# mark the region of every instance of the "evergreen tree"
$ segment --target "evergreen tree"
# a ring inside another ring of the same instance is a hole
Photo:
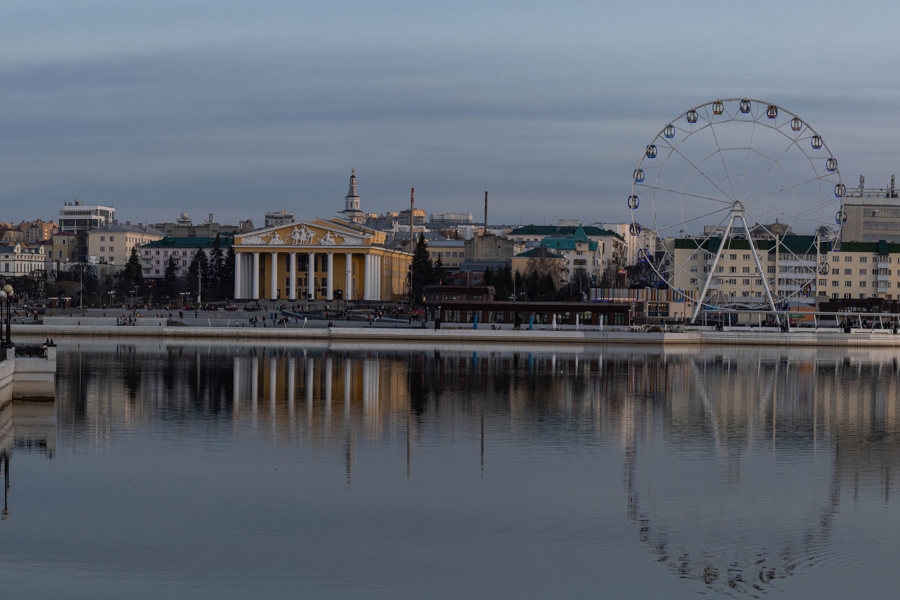
[[[420,306],[423,302],[423,294],[425,286],[433,283],[434,269],[424,236],[424,234],[420,234],[415,247],[408,277],[409,291],[410,295],[409,299],[412,306]]]
[[[526,292],[525,284],[525,280],[520,271],[517,270],[513,279],[513,285],[515,300],[518,300],[520,295]]]
[[[207,282],[207,289],[210,290],[210,297],[214,296],[218,299],[224,297],[222,294],[223,289],[222,280],[225,260],[222,249],[220,236],[217,232],[209,258]]]
[[[177,275],[178,267],[177,262],[174,256],[170,256],[166,265],[165,273],[160,288],[160,293],[167,299],[172,299],[177,292]]]
[[[483,273],[482,282],[484,286],[490,286],[494,285],[494,276],[493,272],[490,267],[486,267]]]
[[[441,285],[448,280],[448,274],[442,262],[442,258],[439,254],[434,263],[431,283],[435,285]]]
[[[235,265],[236,259],[233,247],[229,246],[227,250],[219,278],[220,290],[220,298],[231,298],[234,294],[235,272]]]
[[[142,288],[144,283],[142,268],[138,252],[136,247],[132,247],[129,257],[124,270],[124,281],[129,287],[138,288]]]
[[[208,259],[201,246],[199,247],[193,258],[189,266],[185,281],[187,291],[190,292],[192,297],[196,298],[199,291],[202,299],[202,289],[205,289],[205,275],[208,271]]]

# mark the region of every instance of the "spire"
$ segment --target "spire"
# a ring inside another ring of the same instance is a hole
[[[360,200],[358,195],[355,171],[355,167],[351,172],[350,182],[348,192],[345,198],[345,211],[358,211],[360,206]]]

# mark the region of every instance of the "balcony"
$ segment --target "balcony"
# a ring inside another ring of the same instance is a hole
[[[778,264],[782,268],[794,268],[815,269],[817,264],[815,260],[780,260]]]
[[[878,263],[877,261],[877,268],[882,269],[889,269],[891,265],[890,264],[889,262],[883,262],[879,261]]]

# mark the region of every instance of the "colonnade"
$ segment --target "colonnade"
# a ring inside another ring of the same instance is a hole
[[[298,299],[298,254],[306,255],[306,290],[300,293],[299,298],[313,300],[317,299],[334,300],[336,286],[335,255],[343,255],[344,269],[344,282],[341,288],[344,300],[383,300],[385,292],[383,282],[384,261],[382,255],[371,253],[306,250],[292,251],[275,250],[269,251],[256,250],[236,253],[234,297],[240,299]],[[316,287],[317,260],[321,262],[323,256],[325,263],[318,272],[325,277],[324,286]],[[362,278],[362,295],[358,294],[359,284],[354,283],[354,263],[357,263],[356,275]],[[279,277],[287,274],[286,289],[279,288]],[[268,267],[268,278],[264,277],[263,266]],[[363,258],[362,264],[354,260],[354,256]],[[268,282],[267,289],[260,289]]]

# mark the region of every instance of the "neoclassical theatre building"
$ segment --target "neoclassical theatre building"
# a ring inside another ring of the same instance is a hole
[[[385,247],[386,233],[362,226],[366,216],[360,207],[355,171],[352,170],[344,209],[334,218],[294,222],[234,236],[235,266],[235,299],[338,300],[396,301],[406,295],[407,275],[413,256],[408,253]]]
[[[336,299],[382,301],[393,301],[405,296],[407,274],[413,255],[385,247],[385,234],[341,217],[317,219],[263,229],[235,236],[233,246],[235,253],[235,299],[331,300]]]

